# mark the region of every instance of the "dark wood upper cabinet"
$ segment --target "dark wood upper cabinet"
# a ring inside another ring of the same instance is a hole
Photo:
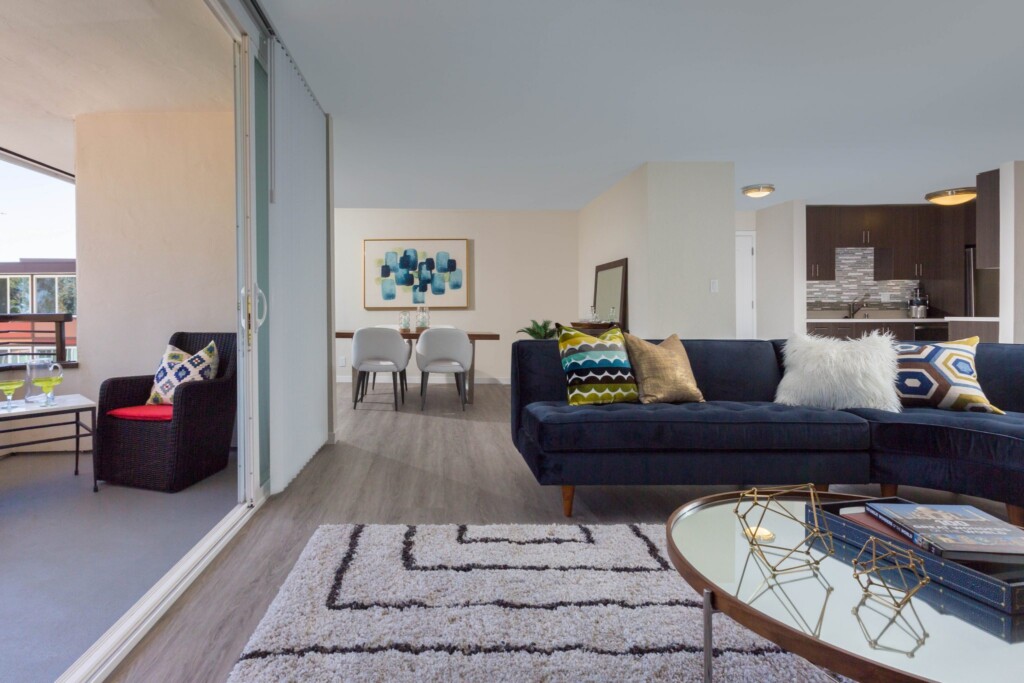
[[[976,268],[999,268],[1000,210],[999,188],[1000,184],[999,169],[978,174],[976,180],[977,191],[975,240],[976,248]]]
[[[807,279],[811,281],[827,281],[835,279],[835,267],[836,259],[835,250],[838,246],[839,236],[838,214],[833,207],[819,206],[807,207],[807,220],[806,224],[807,242]]]

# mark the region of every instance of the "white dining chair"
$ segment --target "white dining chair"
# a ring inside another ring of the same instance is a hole
[[[410,359],[408,346],[400,333],[396,330],[380,327],[367,327],[356,330],[353,339],[353,367],[357,372],[357,386],[352,408],[365,399],[370,373],[387,372],[392,374],[394,398],[394,409],[398,411],[399,391],[399,375],[404,373]],[[404,404],[405,387],[404,382],[400,393]]]
[[[399,379],[403,393],[404,392],[408,391],[407,374],[406,369],[403,369],[399,375]],[[408,353],[407,365],[411,359],[413,351],[413,344],[411,340],[403,340],[405,341]],[[377,325],[374,327],[391,329],[401,332],[401,327],[397,324],[384,324],[382,325]],[[376,373],[373,372],[371,382],[371,389],[375,389]]]
[[[416,346],[416,363],[421,372],[421,411],[425,408],[428,379],[431,373],[453,374],[464,411],[467,399],[467,374],[471,368],[473,357],[472,346],[467,333],[461,329],[431,327],[421,334]]]

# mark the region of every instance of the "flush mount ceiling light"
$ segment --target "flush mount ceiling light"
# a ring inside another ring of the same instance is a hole
[[[950,206],[962,204],[970,201],[976,198],[978,190],[974,187],[963,187],[932,192],[925,195],[926,200],[935,204],[946,206]]]
[[[744,195],[754,199],[766,197],[776,190],[773,184],[755,184],[753,185],[744,186],[741,191]]]

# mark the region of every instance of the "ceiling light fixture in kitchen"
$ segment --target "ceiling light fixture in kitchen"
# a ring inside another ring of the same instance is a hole
[[[744,186],[741,190],[743,194],[751,198],[763,198],[775,191],[775,186],[771,184],[755,184],[753,185]]]
[[[970,201],[976,198],[978,190],[974,187],[963,187],[932,192],[925,195],[925,199],[932,203],[944,206],[950,206],[962,204]]]

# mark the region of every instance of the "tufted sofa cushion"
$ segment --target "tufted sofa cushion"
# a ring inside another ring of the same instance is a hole
[[[866,419],[870,424],[872,435],[872,448],[881,459],[906,454],[920,454],[947,460],[951,469],[971,464],[994,465],[1024,473],[1024,413],[1009,413],[1002,415],[934,410],[930,408],[907,408],[901,414],[867,409],[855,409],[848,411]]]
[[[869,423],[855,415],[839,411],[786,406],[765,402],[710,401],[706,403],[670,404],[617,404],[597,406],[569,406],[563,400],[529,403],[523,412],[523,428],[544,451],[752,451],[756,450],[833,451],[867,450],[870,446]]]

